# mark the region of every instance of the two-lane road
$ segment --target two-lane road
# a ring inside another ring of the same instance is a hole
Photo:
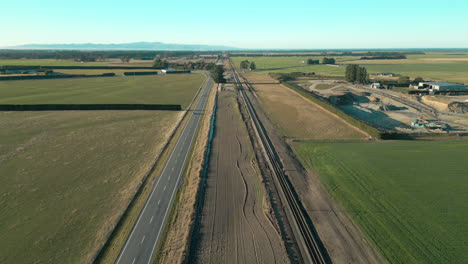
[[[161,174],[158,178],[148,199],[117,261],[120,264],[146,264],[150,263],[156,247],[159,241],[169,211],[172,205],[174,197],[180,184],[191,147],[194,141],[203,112],[205,108],[210,91],[213,85],[213,81],[209,75],[206,83],[200,92],[199,98],[197,104],[189,114],[188,120]]]

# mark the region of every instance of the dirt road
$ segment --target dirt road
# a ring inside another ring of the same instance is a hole
[[[289,259],[281,236],[277,228],[276,220],[270,213],[269,205],[248,134],[239,112],[235,98],[236,94],[234,91],[220,91],[218,99],[218,105],[215,132],[210,160],[210,168],[207,178],[206,188],[200,228],[197,234],[198,242],[192,261],[199,263],[289,263]]]

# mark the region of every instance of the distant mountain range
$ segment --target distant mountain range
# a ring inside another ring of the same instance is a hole
[[[28,44],[9,47],[7,48],[14,49],[40,49],[63,50],[168,50],[191,51],[211,51],[234,50],[238,50],[238,48],[224,46],[214,45],[185,44],[174,44],[158,42],[136,42],[132,43],[112,44],[97,44],[93,43],[75,44]]]

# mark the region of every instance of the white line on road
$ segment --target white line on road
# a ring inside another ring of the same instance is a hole
[[[166,189],[166,186],[164,186],[163,191],[167,190]]]
[[[158,206],[160,204],[161,200],[159,200],[158,202]]]
[[[141,245],[143,243],[145,239],[145,235],[144,235],[140,243]]]
[[[154,216],[152,216],[149,223],[152,223]]]
[[[134,264],[134,263],[136,259],[135,257],[132,262],[132,264]]]

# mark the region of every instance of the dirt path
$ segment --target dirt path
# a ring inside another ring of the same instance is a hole
[[[203,208],[201,220],[201,227],[198,233],[199,241],[194,261],[198,263],[290,263],[281,237],[270,214],[261,178],[246,128],[240,116],[235,99],[235,91],[223,91],[219,93],[215,135],[210,162],[210,170],[207,177],[205,201]]]

